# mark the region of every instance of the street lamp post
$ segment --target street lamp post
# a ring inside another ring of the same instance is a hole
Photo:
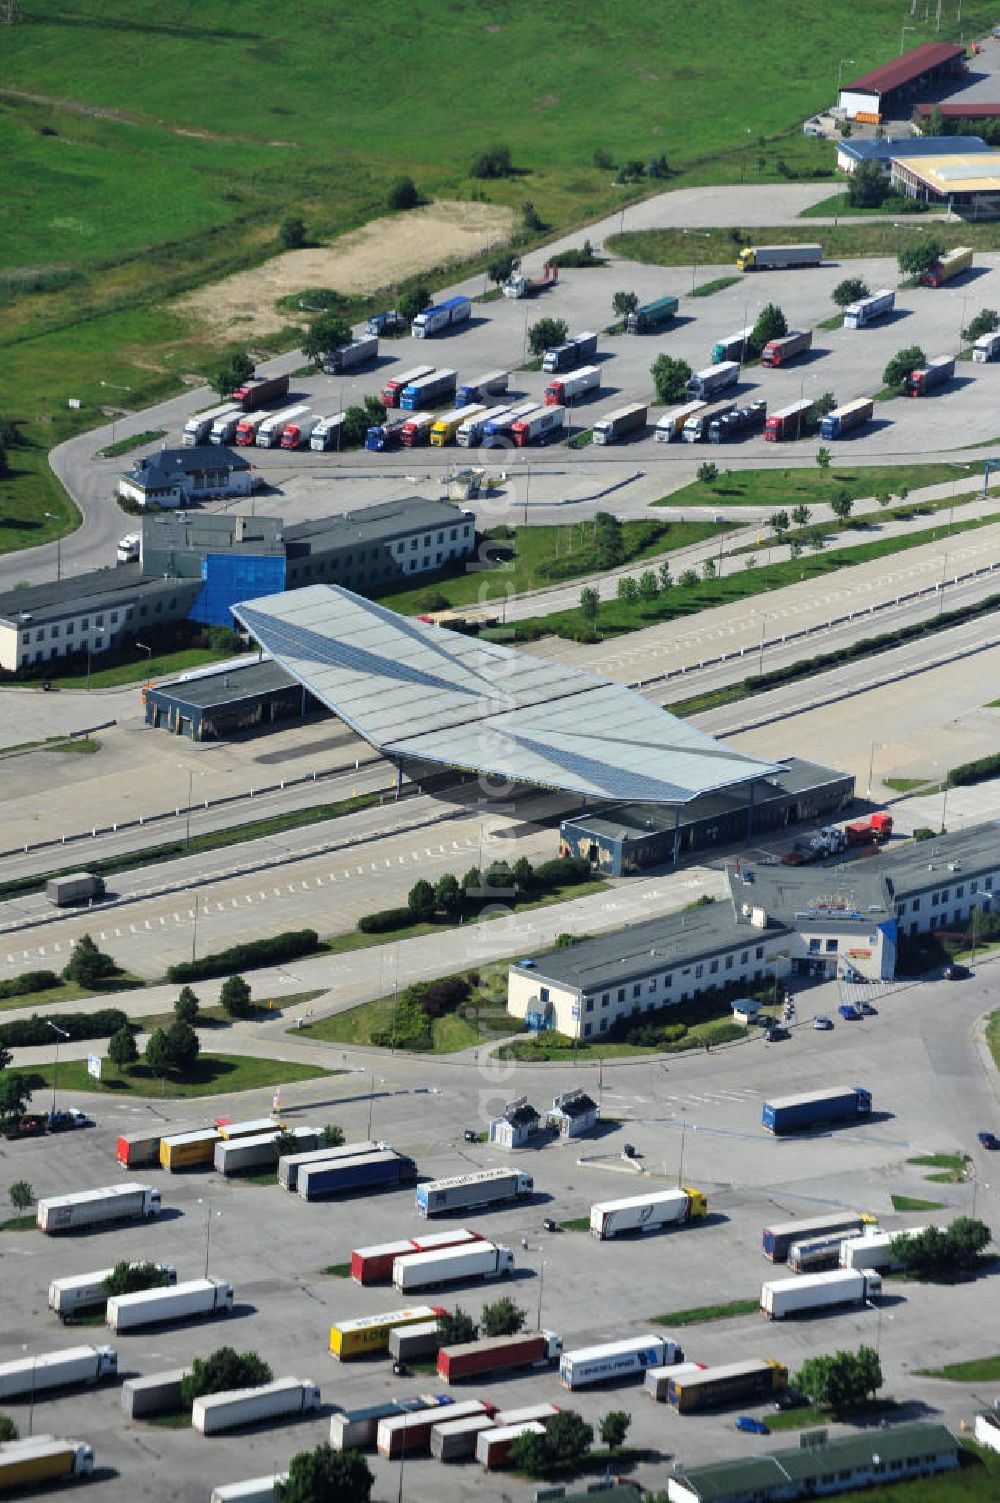
[[[911,25],[904,25],[901,27],[900,42],[900,56],[903,51],[905,34],[906,32],[915,30],[915,27]]]
[[[207,1280],[209,1265],[211,1224],[213,1215],[221,1218],[222,1212],[213,1212],[210,1201],[204,1198],[199,1198],[198,1203],[204,1205],[206,1209],[206,1243],[204,1276]]]
[[[136,641],[134,644],[137,648],[144,651],[147,655],[149,667],[148,668],[148,672],[152,673],[152,666],[151,668],[153,653],[152,648],[146,644]]]
[[[87,645],[87,665],[86,688],[87,692],[90,692],[91,680],[91,675],[92,653],[95,645],[103,643],[103,633],[99,632],[95,632],[93,646],[89,638]]]
[[[849,63],[853,65],[855,61],[853,58],[842,58],[840,60],[838,70],[838,83],[837,87],[838,97],[841,89],[843,68],[845,63]]]
[[[537,1311],[536,1325],[536,1329],[540,1332],[542,1328],[542,1312],[544,1285],[544,1271],[547,1265],[546,1259],[541,1259],[539,1265],[539,1287]]]
[[[45,1019],[46,1024],[56,1033],[55,1056],[53,1075],[52,1096],[52,1103],[51,1110],[54,1115],[56,1108],[56,1095],[59,1057],[59,1044],[60,1038],[69,1038],[70,1034],[56,1025],[50,1020]]]
[[[56,537],[57,555],[57,582],[61,581],[61,535]],[[45,510],[44,517],[58,522],[60,519],[57,514]]]
[[[190,854],[191,824],[192,802],[193,768],[185,768],[183,764],[177,764],[180,769],[187,772],[188,780],[186,815],[185,854]]]
[[[681,1144],[678,1171],[678,1187],[681,1187],[683,1179],[683,1171],[686,1135],[686,1121],[682,1119],[681,1126]]]

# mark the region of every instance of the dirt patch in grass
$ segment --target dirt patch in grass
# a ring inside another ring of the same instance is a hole
[[[292,320],[287,312],[276,307],[277,300],[311,286],[334,288],[345,294],[366,294],[452,259],[462,260],[476,255],[508,236],[514,219],[510,208],[493,204],[440,200],[401,215],[377,219],[325,246],[285,252],[260,266],[199,289],[180,300],[178,306],[228,338],[246,339],[276,333]]]

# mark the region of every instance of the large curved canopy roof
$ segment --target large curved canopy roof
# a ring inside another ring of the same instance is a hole
[[[769,775],[776,767],[734,751],[680,720],[627,687],[541,658],[396,614],[339,586],[318,585],[237,604],[232,613],[273,659],[370,744],[392,759],[438,764],[599,798],[672,804],[686,802],[705,792]]]

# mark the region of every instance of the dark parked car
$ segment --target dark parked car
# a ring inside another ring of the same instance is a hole
[[[46,1130],[44,1117],[33,1115],[26,1115],[19,1118],[8,1121],[4,1129],[4,1135],[10,1139],[44,1135]]]
[[[765,1435],[770,1433],[768,1425],[763,1421],[751,1416],[739,1416],[736,1421],[736,1429],[741,1432]]]
[[[763,1037],[765,1042],[777,1042],[786,1040],[790,1038],[790,1031],[785,1027],[775,1024],[765,1029]]]
[[[1000,1139],[993,1132],[987,1131],[982,1131],[978,1133],[978,1141],[984,1149],[991,1150],[995,1150],[1000,1149]]]
[[[943,979],[952,980],[968,979],[971,973],[968,967],[955,961],[945,966],[942,973]]]

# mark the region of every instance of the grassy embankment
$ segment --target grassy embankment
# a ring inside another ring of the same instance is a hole
[[[918,241],[921,234],[931,235],[948,249],[961,244],[981,250],[994,250],[1000,243],[1000,230],[995,223],[948,222],[937,219],[924,230],[907,219],[894,222],[865,219],[858,223],[847,223],[819,228],[806,222],[755,228],[740,238],[740,243],[773,244],[796,244],[821,242],[825,261],[897,256],[900,250]],[[628,260],[663,266],[688,265],[692,262],[692,236],[679,229],[652,229],[613,235],[605,242],[608,249]],[[697,249],[698,265],[733,265],[739,248],[728,228],[712,228],[698,231]]]
[[[173,1076],[160,1081],[145,1064],[139,1063],[121,1071],[110,1065],[103,1081],[97,1081],[87,1073],[87,1060],[64,1060],[59,1063],[58,1090],[76,1093],[102,1093],[171,1099],[187,1099],[274,1087],[340,1073],[305,1064],[249,1056],[201,1053],[193,1067],[180,1076]],[[33,1090],[52,1087],[53,1065],[30,1067]]]
[[[829,503],[834,495],[843,492],[854,501],[886,492],[898,497],[904,488],[908,493],[923,487],[956,481],[968,482],[973,465],[964,463],[934,462],[895,466],[840,466],[835,462],[827,471],[790,468],[728,471],[709,482],[696,480],[654,503],[660,507],[695,507],[742,506],[788,510],[799,505],[816,506]]]

